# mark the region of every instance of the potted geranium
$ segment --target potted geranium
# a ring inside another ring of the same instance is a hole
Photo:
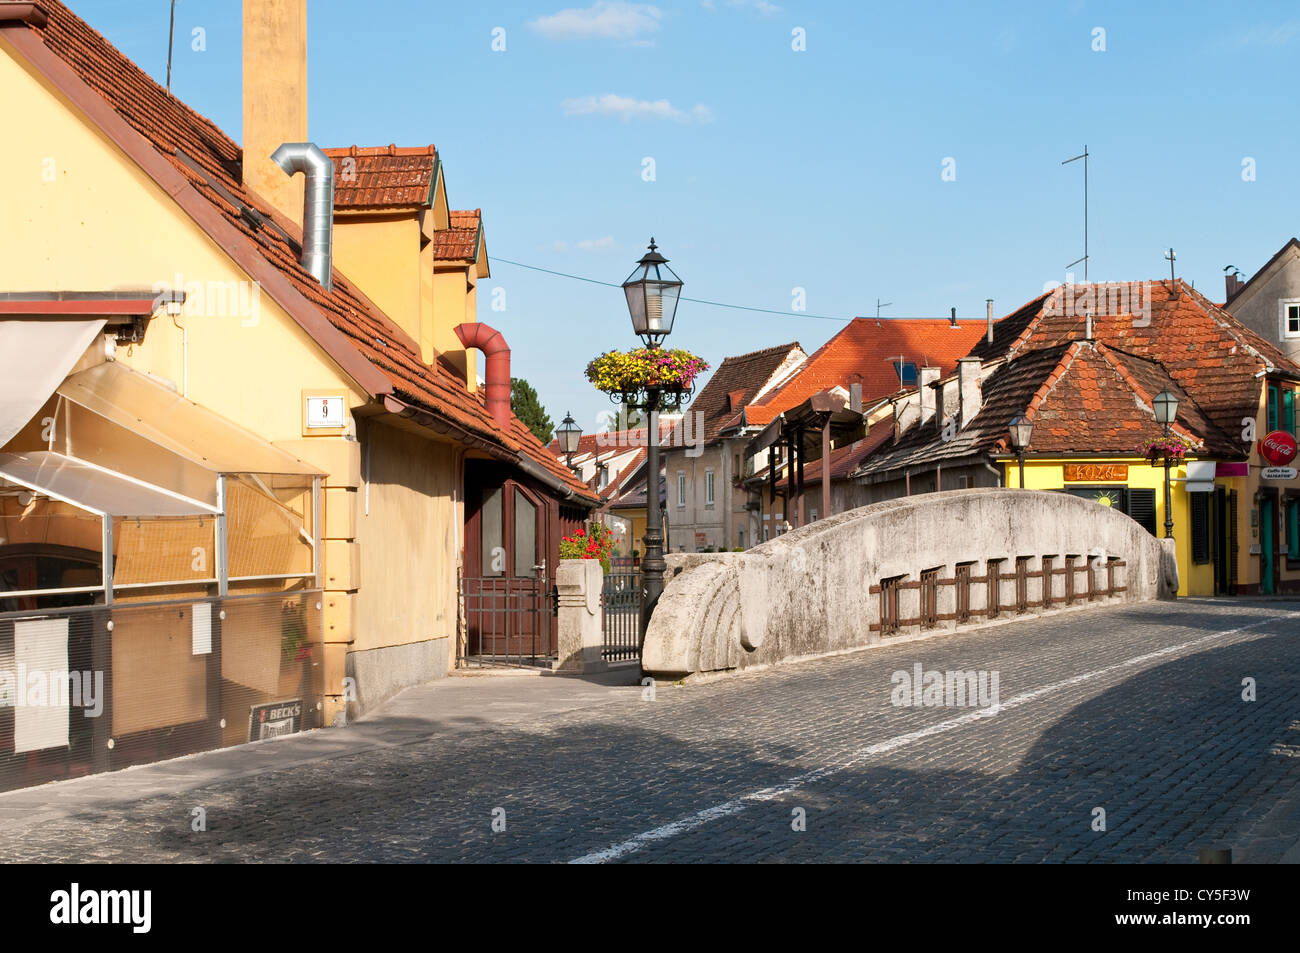
[[[604,573],[608,573],[611,567],[610,558],[614,544],[614,534],[610,529],[599,523],[591,522],[584,528],[580,528],[572,534],[561,538],[560,547],[560,559],[573,559],[598,560]]]

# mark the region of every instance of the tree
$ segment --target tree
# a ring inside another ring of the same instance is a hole
[[[520,421],[545,445],[552,441],[554,423],[542,405],[534,388],[524,379],[511,377],[511,410]]]

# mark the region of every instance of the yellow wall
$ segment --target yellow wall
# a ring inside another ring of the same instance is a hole
[[[420,238],[419,224],[414,214],[402,216],[357,216],[336,214],[334,264],[417,343],[421,340],[422,287],[419,250]]]
[[[1156,490],[1156,513],[1157,535],[1164,538],[1166,513],[1163,466],[1152,467],[1146,459],[1133,457],[1093,458],[1026,459],[1025,470],[1025,486],[1030,489],[1057,490],[1069,487],[1116,487],[1151,488]],[[1186,466],[1171,467],[1171,494],[1173,510],[1174,534],[1180,581],[1179,595],[1212,595],[1214,591],[1213,563],[1193,564],[1191,557],[1188,495],[1185,490]],[[1067,463],[1124,464],[1128,466],[1127,481],[1073,481],[1065,483],[1063,465]],[[1005,461],[1005,485],[1012,488],[1019,487],[1019,473],[1017,461]],[[1241,478],[1219,478],[1215,484],[1239,491],[1239,503],[1244,495],[1245,480]],[[1250,524],[1239,516],[1238,553],[1248,552],[1248,542],[1241,528]],[[1245,575],[1239,575],[1239,581],[1247,582]]]
[[[467,266],[454,266],[440,265],[434,270],[433,285],[433,345],[437,352],[445,356],[457,369],[466,372],[466,380],[471,389],[476,389],[474,356],[478,353],[473,350],[467,352],[454,333],[454,329],[458,324],[474,321],[476,310],[473,299],[470,294],[471,282]]]
[[[363,553],[360,588],[356,598],[356,651],[441,638],[452,639],[448,651],[449,666],[454,666],[460,538],[463,515],[459,500],[457,446],[394,427],[374,418],[361,421],[359,432],[363,448],[361,487],[358,491],[357,539]]]

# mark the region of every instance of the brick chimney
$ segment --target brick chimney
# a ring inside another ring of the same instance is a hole
[[[1226,300],[1230,301],[1241,289],[1245,287],[1245,282],[1242,281],[1238,273],[1234,272],[1225,276],[1226,294]]]
[[[958,360],[959,400],[960,418],[959,427],[964,430],[980,411],[982,402],[980,380],[982,361],[978,358],[967,357]]]
[[[243,0],[243,184],[270,202],[285,216],[301,225],[304,207],[304,177],[289,177],[270,157],[281,144],[308,142],[307,81],[307,0]]]

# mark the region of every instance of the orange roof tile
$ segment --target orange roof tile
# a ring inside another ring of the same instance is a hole
[[[475,261],[478,255],[481,224],[481,209],[466,211],[453,210],[449,214],[451,227],[434,232],[434,260],[439,261]]]
[[[938,367],[945,375],[953,370],[958,359],[965,356],[986,328],[985,321],[960,321],[955,325],[947,319],[881,319],[857,317],[804,362],[799,371],[784,384],[746,407],[743,420],[750,425],[765,425],[781,413],[799,405],[816,393],[840,386],[847,390],[856,375],[860,376],[864,407],[902,389],[895,365],[900,358],[918,365]]]
[[[346,210],[419,207],[432,205],[438,159],[436,147],[399,148],[395,145],[384,147],[352,147],[321,150],[335,162],[335,208]]]

